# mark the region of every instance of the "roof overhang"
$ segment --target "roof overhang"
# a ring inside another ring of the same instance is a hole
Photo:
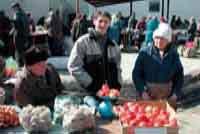
[[[96,7],[99,7],[108,5],[117,4],[130,2],[133,1],[131,2],[138,1],[144,1],[142,0],[84,0],[87,2]]]

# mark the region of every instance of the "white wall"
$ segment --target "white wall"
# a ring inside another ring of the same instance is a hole
[[[76,1],[74,0],[17,0],[18,1],[21,5],[24,10],[32,13],[34,19],[37,21],[39,17],[44,16],[46,16],[50,7],[56,9],[58,8],[59,9],[63,8],[64,6],[67,7],[68,10],[66,11],[70,13],[75,12],[76,5]],[[11,3],[16,0],[5,0],[0,0],[0,10],[5,10],[7,14],[11,17],[12,17],[12,12],[10,8]],[[90,5],[87,4],[84,0],[80,0],[80,8],[81,12],[86,13],[88,16],[90,11],[89,9]]]
[[[38,18],[42,16],[47,16],[49,7],[49,0],[24,0],[24,7],[25,11],[27,11],[32,13],[34,19],[36,20],[40,19]]]
[[[174,14],[178,15],[176,16],[181,16],[183,18],[188,18],[188,19],[192,16],[193,16],[197,19],[199,19],[200,17],[200,0],[171,0],[170,3],[171,1],[170,8],[170,16],[172,16]]]
[[[181,16],[181,18],[185,19],[185,18],[189,19],[192,15],[193,16],[197,19],[199,19],[200,17],[200,0],[170,0],[170,17],[174,14],[178,15],[176,16]],[[148,16],[149,14],[153,15],[157,15],[160,16],[161,14],[161,5],[160,8],[160,12],[158,13],[150,13],[148,12],[149,0],[146,0],[142,1],[134,2],[133,7],[133,9],[136,13],[136,17],[139,18],[142,16]],[[129,7],[129,3],[125,3],[127,4],[120,4],[108,6],[102,7],[97,9],[101,10],[108,11],[112,13],[116,13],[119,11],[120,11],[124,14],[122,15],[128,16],[130,8]],[[167,0],[164,0],[165,2],[165,14],[166,16],[167,8]],[[160,5],[161,3],[162,0],[160,0]]]
[[[76,9],[76,0],[49,0],[50,2],[50,7],[54,9],[61,9],[65,7],[67,7],[68,10],[66,10],[70,13],[75,13]],[[88,16],[89,12],[89,7],[90,5],[83,0],[80,0],[80,10],[81,12],[87,14]]]
[[[32,13],[34,19],[36,20],[40,17],[42,16],[46,16],[48,12],[49,4],[49,0],[18,0],[18,1],[21,5],[24,10]],[[0,0],[0,10],[5,10],[8,16],[9,15],[12,19],[12,15],[13,13],[10,7],[11,3],[17,0]]]

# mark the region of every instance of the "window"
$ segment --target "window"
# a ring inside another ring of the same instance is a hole
[[[149,12],[159,12],[160,10],[160,0],[150,0],[149,3]]]

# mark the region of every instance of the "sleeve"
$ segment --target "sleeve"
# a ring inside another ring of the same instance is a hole
[[[55,79],[57,94],[61,94],[62,90],[66,89],[65,88],[61,81],[60,77],[58,73],[54,67],[52,66],[54,65],[48,64],[49,68],[50,67]]]
[[[73,41],[76,41],[77,37],[78,29],[78,22],[77,21],[73,21],[75,22],[73,23],[71,33]]]
[[[178,98],[180,98],[182,94],[182,90],[181,90],[183,85],[184,79],[184,73],[182,64],[180,60],[180,58],[178,54],[176,54],[176,58],[175,59],[177,67],[176,72],[173,79],[173,83],[172,90],[173,88],[173,93],[175,93]]]
[[[142,94],[142,93],[145,89],[144,73],[144,65],[143,60],[144,62],[144,56],[143,52],[140,52],[136,60],[134,68],[132,72],[132,79],[135,85],[137,91],[141,94]]]
[[[120,49],[116,44],[117,50],[117,57],[116,55],[117,61],[116,59],[117,63],[117,67],[118,77],[118,81],[121,87],[122,83],[122,76],[121,71],[122,73],[121,66],[121,53]]]
[[[68,69],[71,75],[75,77],[75,78],[80,84],[83,88],[85,88],[89,86],[92,82],[92,77],[85,71],[83,67],[84,63],[84,57],[86,52],[86,48],[84,48],[84,46],[83,41],[79,40],[75,43],[75,44],[73,48],[72,49],[69,59],[68,64]]]
[[[18,31],[21,27],[21,22],[20,21],[21,17],[19,13],[16,13],[13,19],[14,25],[14,26]]]
[[[23,84],[20,84],[19,88],[15,88],[14,95],[14,97],[16,101],[19,106],[25,106],[29,104],[34,104],[32,97],[33,98],[32,96],[34,96],[34,94],[31,94],[31,96],[28,96],[26,90],[27,92],[26,88],[27,90],[27,86]],[[23,83],[23,81],[20,82]]]
[[[24,72],[22,71],[18,71],[16,75],[15,74],[15,78],[14,85],[15,85],[14,92],[14,98],[16,101],[18,105],[22,106],[26,106],[28,104],[33,104],[32,98],[31,97],[33,96],[29,96],[29,98],[26,93],[27,86],[26,84],[22,84],[24,81]]]

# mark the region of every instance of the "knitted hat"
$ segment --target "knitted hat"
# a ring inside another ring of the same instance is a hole
[[[170,24],[164,23],[160,23],[157,29],[155,30],[153,34],[153,38],[158,37],[162,37],[166,39],[170,42],[172,41],[172,30],[170,26],[168,25]]]
[[[47,51],[43,50],[40,49],[35,47],[32,47],[30,48],[26,51],[24,56],[25,64],[28,65],[32,65],[41,61],[46,61],[49,56]]]

